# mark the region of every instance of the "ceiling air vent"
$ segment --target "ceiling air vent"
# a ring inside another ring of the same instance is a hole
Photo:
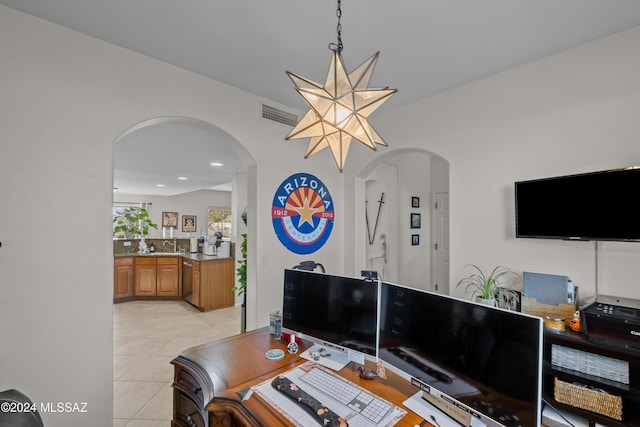
[[[262,104],[262,109],[261,114],[262,118],[280,123],[291,126],[296,126],[298,119],[297,115],[290,113],[268,105]]]

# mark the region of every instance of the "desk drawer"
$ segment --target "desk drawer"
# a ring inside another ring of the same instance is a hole
[[[196,403],[183,393],[174,388],[174,424],[187,427],[208,427],[206,414],[203,413]]]
[[[191,399],[193,399],[200,407],[204,407],[205,404],[203,394],[202,386],[192,373],[182,368],[177,368],[175,374],[175,383],[182,389],[184,389]]]

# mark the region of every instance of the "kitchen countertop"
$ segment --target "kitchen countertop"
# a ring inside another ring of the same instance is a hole
[[[146,257],[153,256],[177,256],[189,259],[196,261],[209,261],[226,259],[231,257],[220,258],[214,255],[206,255],[201,253],[165,252],[152,252],[141,254],[137,252],[131,253],[118,253],[114,254],[114,258],[123,257],[129,257],[142,256]]]

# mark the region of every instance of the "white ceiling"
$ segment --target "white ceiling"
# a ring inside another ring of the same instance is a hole
[[[343,0],[342,5],[342,26],[343,56],[349,71],[377,51],[381,51],[370,86],[397,88],[398,92],[379,110],[385,111],[513,67],[640,25],[640,1],[628,0],[399,0],[394,2],[379,0]],[[328,44],[336,41],[336,2],[324,0],[179,0],[0,0],[0,3],[118,45],[184,68],[288,106],[304,110],[304,104],[284,71],[290,71],[318,82],[324,82],[330,59]],[[208,164],[209,154],[223,150],[211,147],[221,141],[201,129],[193,132],[178,128],[172,131],[139,131],[126,136],[142,146],[146,138],[153,138],[156,155],[126,166],[116,156],[117,186],[125,188],[132,179],[145,187],[136,187],[135,194],[170,194],[154,186],[162,179],[166,185],[174,176],[191,171],[194,181],[207,188],[222,181]],[[211,151],[185,158],[183,165],[162,162],[172,150],[192,152],[191,143]],[[198,165],[194,159],[204,159],[208,161]]]
[[[114,150],[114,186],[120,194],[153,195],[176,195],[204,189],[215,189],[223,191],[231,191],[231,178],[234,173],[245,170],[245,166],[238,156],[214,133],[194,120],[176,119],[154,120],[153,124],[134,130],[117,141]],[[210,163],[221,163],[222,166],[214,166]]]

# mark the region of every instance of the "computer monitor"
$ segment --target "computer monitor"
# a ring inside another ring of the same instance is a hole
[[[306,338],[319,344],[347,353],[352,350],[360,353],[371,360],[375,358],[377,347],[378,324],[377,320],[378,282],[359,278],[343,277],[317,272],[286,269],[284,273],[284,283],[282,321],[283,332]]]
[[[542,347],[543,319],[525,314],[482,305],[473,302],[383,282],[380,291],[380,329],[378,357],[391,369],[408,379],[424,393],[417,392],[418,400],[427,402],[457,421],[451,425],[478,425],[520,427],[539,427],[541,420]]]

